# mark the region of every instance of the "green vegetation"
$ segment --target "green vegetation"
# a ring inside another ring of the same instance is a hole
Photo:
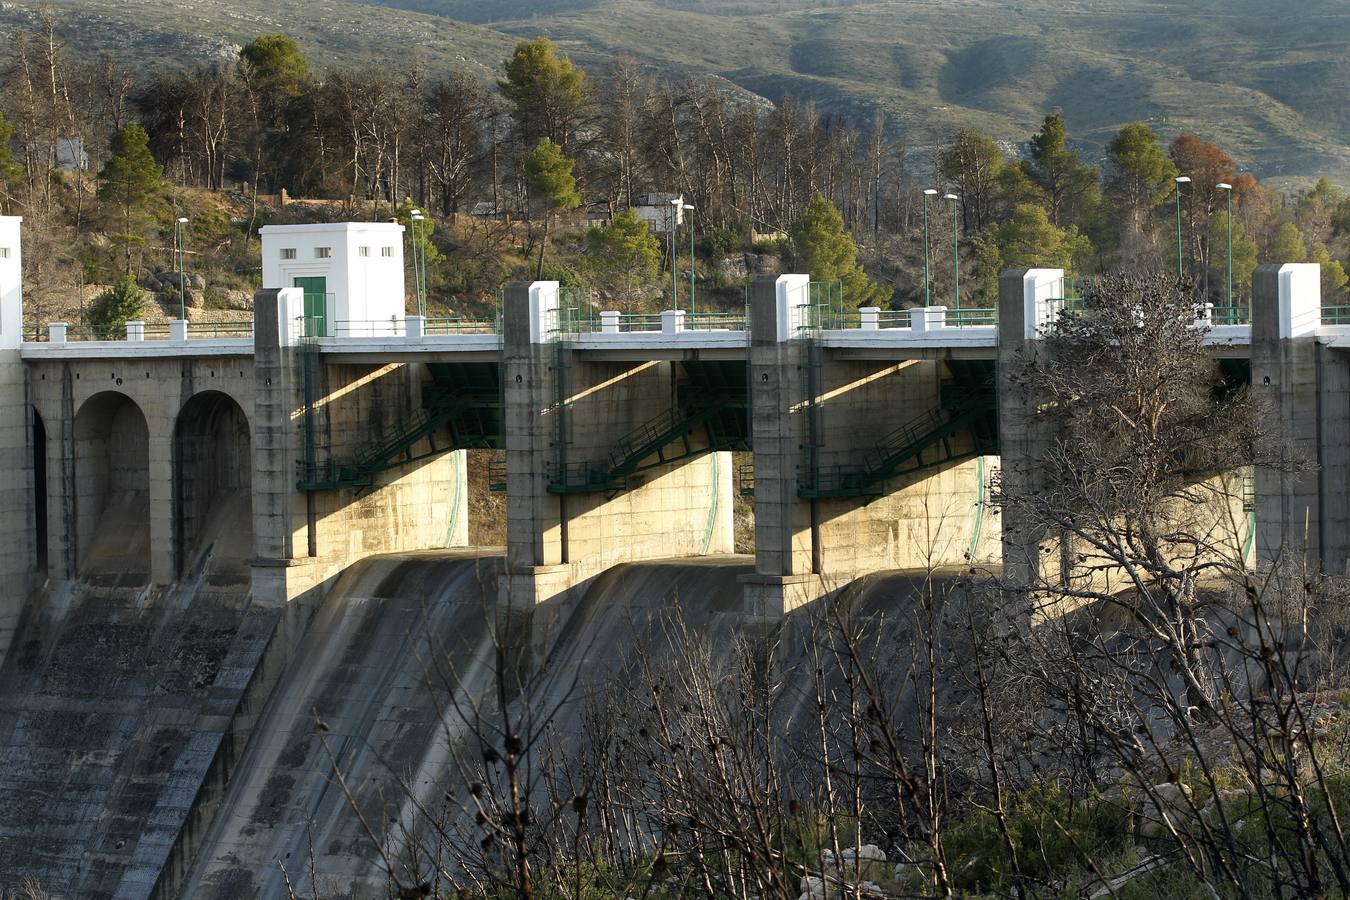
[[[630,209],[617,214],[607,226],[589,229],[586,240],[587,252],[583,260],[597,283],[623,299],[630,299],[637,289],[652,282],[657,275],[661,261],[661,249],[658,240],[650,232],[646,222],[639,219],[634,210]]]
[[[1009,265],[1059,266],[1079,273],[1180,268],[1208,300],[1226,299],[1230,203],[1232,212],[1234,302],[1242,304],[1255,262],[1316,259],[1329,301],[1343,300],[1350,249],[1350,200],[1330,179],[1283,198],[1239,167],[1226,148],[1190,130],[1161,136],[1142,121],[1102,128],[1101,109],[1129,110],[1128,102],[1017,113],[1039,129],[1006,129],[991,110],[1012,97],[995,89],[1038,77],[1037,52],[1055,38],[1020,30],[1045,11],[1033,2],[997,42],[956,27],[939,76],[922,74],[934,60],[901,47],[896,82],[911,99],[934,93],[952,113],[940,143],[919,155],[913,113],[876,106],[859,122],[782,93],[770,109],[749,104],[731,84],[692,76],[680,81],[565,34],[497,43],[487,67],[391,69],[307,57],[313,33],[248,35],[233,65],[203,64],[151,75],[121,71],[114,60],[92,72],[74,64],[46,19],[31,44],[58,48],[47,77],[67,106],[14,119],[11,203],[37,228],[53,231],[38,290],[57,298],[78,280],[103,285],[128,272],[165,299],[175,216],[202,205],[214,222],[189,214],[194,256],[210,241],[211,304],[234,305],[256,268],[242,257],[264,222],[407,218],[410,208],[437,209],[440,225],[421,238],[433,311],[480,315],[504,280],[555,271],[593,292],[591,302],[656,303],[657,293],[636,291],[638,278],[664,284],[689,243],[705,309],[741,306],[748,276],[796,268],[821,281],[843,281],[846,304],[903,308],[928,298],[969,307],[992,306],[998,273]],[[824,16],[788,14],[764,25],[768,39],[789,47],[806,17],[821,26],[795,68],[812,72],[811,98],[835,82],[867,80],[868,68],[833,31],[873,21],[870,8],[848,6]],[[633,38],[634,23],[685,23],[702,39],[703,60],[732,51],[727,38],[767,11],[758,0],[744,0],[735,16],[702,3],[605,7],[616,45]],[[639,238],[624,211],[643,197],[683,197],[696,207],[690,227]],[[87,121],[99,202],[87,173],[61,171],[46,149],[63,141],[62,121]],[[6,86],[15,106],[52,90],[34,66],[19,65]],[[737,79],[754,82],[755,49],[733,48],[752,57]],[[577,28],[600,7],[574,9]],[[614,230],[591,236],[590,228],[611,222]],[[653,271],[650,239],[661,245]],[[222,202],[202,203],[200,189]],[[1175,176],[1191,179],[1178,194]],[[979,0],[961,15],[979,15]],[[545,20],[558,5],[536,10]]]
[[[1330,0],[1314,0],[1291,15],[1270,17],[1268,6],[1249,0],[1223,5],[1221,17],[1209,0],[1170,5],[1164,20],[1148,0],[1109,0],[1066,13],[1055,0],[1026,0],[1014,7],[991,0],[919,7],[897,0],[866,4],[779,3],[766,0],[657,0],[653,2],[485,3],[480,0],[370,0],[338,3],[335,15],[316,16],[302,0],[209,0],[169,16],[165,7],[123,4],[112,0],[83,0],[71,6],[70,40],[89,59],[105,50],[123,59],[154,60],[165,68],[182,64],[185,47],[213,53],[223,44],[243,45],[257,37],[256,21],[284,22],[303,50],[324,65],[354,66],[407,58],[410,49],[431,76],[464,66],[486,81],[496,76],[520,35],[547,35],[568,48],[576,64],[601,73],[614,53],[627,52],[658,71],[722,73],[744,89],[775,100],[787,91],[817,98],[824,108],[861,108],[881,102],[915,146],[932,145],[960,127],[977,128],[1004,140],[1025,140],[1028,125],[1056,106],[1077,126],[1089,160],[1096,158],[1119,126],[1135,120],[1169,123],[1166,139],[1182,127],[1210,135],[1256,169],[1346,179],[1350,172],[1350,107],[1343,103],[1350,77],[1345,35],[1326,24],[1343,11]],[[1298,53],[1271,61],[1274,49],[1298,48]],[[679,42],[652,41],[654,34],[680,34]]]
[[[110,142],[109,157],[99,174],[99,200],[114,211],[121,230],[116,236],[125,246],[125,274],[132,273],[132,247],[143,241],[142,230],[148,217],[150,203],[163,183],[163,172],[148,150],[148,136],[139,124],[131,123],[115,132]]]
[[[530,145],[542,139],[548,139],[566,153],[586,104],[585,75],[565,56],[559,57],[552,41],[542,37],[518,43],[512,57],[504,62],[505,78],[497,83],[504,99],[511,105],[513,117],[525,142]]]
[[[144,312],[147,304],[147,295],[130,275],[124,275],[116,280],[112,286],[98,295],[91,308],[89,322],[95,333],[106,338],[116,338],[121,336],[127,322],[138,320]]]
[[[580,203],[576,180],[573,174],[574,162],[566,157],[561,147],[546,137],[540,139],[525,161],[524,174],[533,200],[544,208],[544,227],[539,246],[537,277],[542,278],[545,257],[549,236],[549,226],[556,212],[577,208]]]
[[[844,228],[843,220],[839,212],[829,200],[817,193],[808,204],[792,228],[792,238],[798,263],[814,280],[824,282],[842,281],[845,300],[859,307],[875,305],[889,292],[872,283],[857,261],[857,246]]]

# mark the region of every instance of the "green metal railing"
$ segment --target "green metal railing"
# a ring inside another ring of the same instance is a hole
[[[1350,325],[1350,306],[1342,305],[1323,305],[1321,312],[1321,320],[1323,325]]]
[[[189,340],[210,339],[247,339],[253,336],[253,320],[238,321],[190,321],[185,332]],[[66,327],[66,342],[128,342],[127,326],[101,327],[76,325]],[[171,335],[169,323],[165,322],[144,323],[141,332],[141,340],[148,341],[168,340]],[[23,340],[27,342],[49,342],[49,327],[30,325],[24,327]]]
[[[945,321],[948,327],[983,327],[996,325],[998,320],[997,308],[984,309],[972,308],[964,308],[959,310],[947,309]]]
[[[1215,306],[1210,311],[1210,323],[1215,326],[1242,325],[1250,324],[1250,309],[1245,306]]]
[[[455,316],[447,317],[427,317],[425,324],[425,334],[432,335],[473,334],[499,334],[501,330],[500,309],[493,320],[478,320]]]

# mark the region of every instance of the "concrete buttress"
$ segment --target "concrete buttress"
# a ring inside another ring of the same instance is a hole
[[[0,263],[0,474],[0,550],[0,634],[0,663],[4,659],[24,603],[33,584],[38,529],[46,524],[35,522],[31,408],[27,395],[25,371],[20,354],[22,335],[21,258],[19,242],[20,217],[0,216],[0,247],[5,248]]]
[[[1350,513],[1346,486],[1350,475],[1350,370],[1344,351],[1334,350],[1317,337],[1321,322],[1320,267],[1315,264],[1259,265],[1253,276],[1251,351],[1253,391],[1265,402],[1283,438],[1284,465],[1258,466],[1254,474],[1257,560],[1259,568],[1279,567],[1299,576],[1304,571],[1345,574],[1350,551]]]

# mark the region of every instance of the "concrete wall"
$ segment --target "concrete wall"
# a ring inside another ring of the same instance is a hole
[[[175,433],[176,566],[180,578],[185,578],[209,555],[219,563],[227,558],[242,566],[254,556],[251,509],[252,448],[247,416],[237,403],[221,392],[205,391],[192,397],[179,415]]]
[[[47,426],[48,518],[49,573],[55,580],[75,578],[81,567],[80,535],[89,533],[91,484],[81,482],[81,460],[97,474],[108,464],[110,445],[98,450],[99,435],[110,431],[108,400],[95,400],[77,429],[77,418],[90,399],[104,393],[123,398],[144,418],[146,433],[144,449],[147,478],[146,498],[148,521],[149,582],[164,585],[177,579],[175,436],[180,411],[198,394],[207,391],[227,395],[247,417],[253,406],[252,358],[244,357],[134,358],[27,363],[28,396]],[[132,412],[122,412],[123,420],[114,431],[122,444],[135,443],[125,438]]]
[[[799,306],[806,302],[806,275],[757,279],[753,298],[752,373],[755,485],[756,575],[746,580],[767,614],[782,612],[825,594],[863,573],[896,568],[932,568],[996,560],[1000,524],[987,503],[988,481],[997,464],[996,458],[973,458],[903,475],[886,482],[882,497],[802,498],[798,489],[811,483],[813,469],[827,485],[834,471],[863,467],[866,455],[897,428],[941,408],[941,386],[951,375],[941,359],[856,359],[825,349],[812,349]],[[956,454],[974,452],[969,436],[958,433],[951,441]]]
[[[1315,264],[1259,265],[1253,277],[1252,328],[1252,378],[1254,394],[1267,406],[1284,439],[1284,464],[1258,467],[1255,478],[1258,565],[1288,567],[1297,578],[1306,571],[1345,574],[1350,556],[1350,366],[1343,352],[1334,351],[1316,336],[1321,323],[1320,268]]]
[[[256,553],[253,581],[255,601],[287,603],[329,582],[354,562],[372,554],[462,546],[468,543],[468,492],[464,451],[449,452],[380,473],[373,487],[303,492],[297,489],[296,461],[305,458],[306,405],[302,353],[317,352],[300,346],[289,326],[289,314],[300,300],[299,290],[263,290],[255,297],[255,375],[253,517]],[[355,461],[363,447],[379,441],[408,423],[420,408],[424,368],[417,364],[346,364],[319,356],[311,371],[313,404],[310,416],[316,463]]]
[[[341,560],[341,566],[374,553],[467,545],[466,479],[463,450],[397,467],[380,475],[374,489],[315,492],[315,548],[318,558]],[[361,365],[325,363],[322,370],[325,381],[320,419],[327,456],[338,461],[356,459],[361,449],[404,427],[421,408],[421,386],[426,375],[419,364]]]
[[[84,577],[117,577],[122,584],[146,584],[150,577],[150,507],[149,434],[146,419],[140,408],[127,396],[114,391],[103,391],[87,399],[76,413],[73,431],[73,462],[68,482],[72,489],[75,572]]]
[[[730,453],[707,454],[647,470],[619,492],[550,493],[550,471],[591,462],[601,469],[615,443],[632,429],[675,407],[678,367],[672,362],[622,362],[594,360],[569,347],[555,332],[558,287],[556,282],[509,285],[506,294],[504,349],[505,428],[509,490],[507,567],[502,594],[507,602],[532,604],[562,597],[574,586],[615,564],[634,560],[729,553],[734,549]]]
[[[34,565],[31,423],[24,369],[19,350],[22,338],[21,253],[19,237],[20,217],[0,216],[0,472],[5,474],[0,480],[0,663],[3,659],[31,584]]]

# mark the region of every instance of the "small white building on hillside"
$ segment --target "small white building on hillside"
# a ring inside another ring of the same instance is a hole
[[[635,197],[633,207],[638,217],[647,223],[651,233],[669,234],[673,227],[677,228],[684,223],[684,196],[671,193],[653,192]]]
[[[403,261],[403,225],[390,222],[348,222],[319,224],[271,225],[260,228],[263,288],[302,288],[305,292],[305,333],[310,336],[373,336],[397,333],[405,314],[405,277]]]

